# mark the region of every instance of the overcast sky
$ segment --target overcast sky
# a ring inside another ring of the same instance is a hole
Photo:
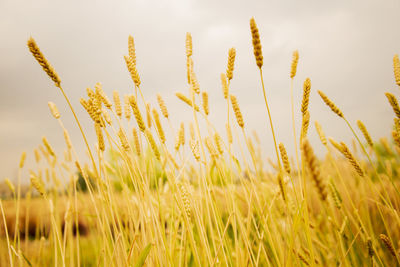
[[[185,39],[186,32],[192,32],[195,68],[202,90],[208,90],[210,97],[210,118],[223,132],[226,107],[221,92],[220,73],[225,71],[229,47],[236,47],[237,55],[231,92],[237,95],[247,128],[257,130],[261,139],[265,156],[273,156],[273,145],[263,101],[258,72],[252,52],[249,19],[254,16],[260,30],[264,59],[264,74],[270,106],[279,142],[284,142],[291,154],[293,146],[290,116],[290,86],[289,73],[293,49],[299,49],[300,57],[295,84],[296,110],[298,114],[304,78],[310,77],[312,84],[310,107],[311,121],[319,120],[327,134],[338,140],[351,141],[351,135],[344,123],[323,104],[316,91],[321,89],[339,106],[353,124],[358,119],[364,121],[374,140],[390,134],[393,115],[383,92],[400,93],[394,82],[392,67],[393,54],[400,53],[399,17],[400,5],[399,0],[371,1],[225,1],[186,1],[182,0],[148,1],[42,1],[0,0],[0,117],[0,177],[15,177],[20,155],[25,149],[28,153],[28,168],[33,166],[33,151],[45,134],[58,152],[62,152],[65,145],[59,126],[49,113],[47,102],[52,101],[58,105],[63,120],[77,147],[84,147],[71,114],[61,94],[30,54],[26,46],[27,39],[32,35],[61,78],[63,86],[82,119],[92,144],[96,142],[90,120],[79,103],[79,97],[84,96],[86,87],[93,87],[96,82],[101,82],[108,95],[116,88],[122,94],[131,92],[132,84],[122,57],[127,53],[127,35],[134,35],[139,69],[145,98],[155,106],[157,92],[163,94],[175,123],[191,118],[190,110],[174,96],[174,92],[187,90],[186,80]],[[323,150],[317,139],[312,122],[309,136],[320,155]]]

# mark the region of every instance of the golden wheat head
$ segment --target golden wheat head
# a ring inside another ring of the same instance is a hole
[[[292,61],[290,74],[290,78],[292,78],[292,80],[295,76],[297,71],[297,67],[299,58],[299,54],[297,50],[296,50],[293,52]]]
[[[30,51],[35,58],[42,67],[43,69],[53,81],[57,87],[61,87],[60,86],[61,81],[58,75],[50,64],[44,56],[40,50],[35,40],[31,37],[27,42],[28,47]]]
[[[235,48],[232,48],[229,50],[228,61],[226,74],[226,78],[227,76],[228,80],[231,80],[233,78],[234,62],[235,62],[236,52]]]
[[[393,58],[393,64],[394,74],[395,80],[397,85],[400,86],[400,61],[399,56],[397,53]]]
[[[321,200],[325,200],[327,196],[326,188],[321,176],[320,171],[320,169],[318,161],[310,144],[307,139],[304,139],[302,143],[302,149],[306,165],[307,165],[313,180],[318,190]]]
[[[341,110],[321,91],[318,91],[319,94],[322,99],[325,103],[326,105],[330,107],[332,111],[340,117],[344,118],[344,116]]]
[[[260,35],[254,18],[251,18],[250,23],[250,27],[252,36],[253,50],[256,61],[257,66],[260,68],[263,66],[263,61],[262,48],[260,40]]]

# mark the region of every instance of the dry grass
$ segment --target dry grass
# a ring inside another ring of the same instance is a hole
[[[176,94],[184,103],[182,109],[193,115],[193,120],[187,124],[180,122],[179,114],[170,114],[160,94],[154,102],[146,100],[141,88],[133,36],[128,38],[128,55],[125,59],[128,72],[132,79],[132,93],[123,97],[124,108],[118,92],[114,91],[112,104],[99,82],[93,89],[87,88],[87,98],[81,98],[80,102],[95,125],[84,131],[61,84],[61,80],[32,39],[27,43],[31,52],[62,93],[80,129],[87,148],[88,159],[80,161],[62,121],[67,114],[60,114],[54,103],[49,102],[50,110],[60,126],[60,137],[66,140],[64,156],[56,154],[47,139],[34,151],[37,168],[29,171],[32,186],[24,189],[21,183],[26,153],[21,158],[17,184],[13,184],[7,178],[3,186],[9,192],[8,199],[0,202],[0,263],[13,266],[222,266],[393,266],[399,265],[400,218],[398,212],[400,208],[400,139],[399,120],[395,119],[394,131],[387,129],[394,139],[394,143],[385,139],[373,140],[362,121],[356,122],[367,142],[366,148],[341,110],[322,92],[318,91],[322,99],[353,133],[355,140],[353,148],[332,138],[327,139],[320,123],[315,122],[315,128],[310,127],[309,95],[314,93],[309,78],[304,83],[304,94],[301,111],[303,120],[300,136],[296,134],[293,104],[302,100],[291,98],[295,155],[288,155],[284,146],[275,135],[262,74],[263,60],[260,36],[255,20],[251,19],[250,24],[255,58],[260,75],[260,90],[263,94],[276,151],[276,161],[262,157],[258,135],[249,135],[237,99],[230,91],[231,82],[234,78],[235,48],[229,49],[226,73],[221,74],[222,90],[220,97],[227,102],[226,133],[218,133],[208,115],[213,112],[207,92],[202,90],[194,72],[192,35],[186,34],[187,92]],[[307,132],[316,130],[326,151],[324,158],[317,158],[307,137]],[[295,80],[300,53],[295,50],[290,72],[291,90],[298,85]],[[395,94],[386,93],[396,118],[399,109]],[[394,56],[394,86],[398,81],[398,57]],[[96,131],[97,139],[88,141],[85,136],[85,131]],[[146,122],[141,115],[146,113]],[[196,104],[201,102],[202,109]]]

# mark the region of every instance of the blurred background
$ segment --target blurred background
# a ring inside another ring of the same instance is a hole
[[[59,91],[30,54],[25,44],[30,36],[34,37],[42,51],[61,77],[62,85],[77,111],[92,145],[97,142],[91,120],[79,103],[79,98],[86,94],[86,87],[94,87],[96,82],[101,82],[104,90],[111,98],[112,90],[119,90],[121,95],[133,92],[133,85],[122,56],[127,54],[128,34],[135,38],[138,68],[145,98],[156,107],[156,93],[160,93],[165,99],[176,128],[181,121],[189,121],[192,116],[191,110],[173,95],[176,91],[187,92],[185,46],[185,32],[191,32],[193,39],[193,55],[195,70],[202,90],[207,90],[210,98],[210,120],[224,133],[226,110],[220,82],[220,73],[225,72],[229,47],[236,47],[237,54],[231,92],[238,97],[247,129],[257,131],[261,140],[264,157],[274,158],[273,144],[260,84],[259,75],[252,49],[249,21],[253,15],[260,30],[264,60],[264,78],[278,141],[285,144],[290,154],[294,156],[290,104],[290,81],[289,76],[292,52],[298,48],[300,59],[294,85],[298,130],[301,123],[299,107],[301,102],[303,81],[309,76],[312,82],[310,106],[311,120],[309,135],[319,155],[323,156],[324,150],[317,137],[313,122],[318,119],[327,135],[339,141],[351,142],[351,133],[343,122],[325,106],[316,92],[321,89],[341,108],[351,123],[359,119],[363,121],[374,139],[390,135],[393,114],[384,94],[388,91],[400,95],[394,81],[392,65],[393,54],[400,53],[399,19],[400,5],[399,0],[373,1],[245,1],[190,1],[184,0],[144,1],[68,1],[38,0],[32,1],[0,0],[0,118],[0,181],[5,177],[15,180],[21,152],[28,151],[26,170],[34,167],[33,149],[41,143],[42,136],[46,136],[57,152],[61,154],[65,146],[62,131],[48,109],[47,102],[52,101],[56,103],[74,144],[78,148],[81,159],[85,157],[83,142],[72,115]],[[25,183],[30,180],[24,176]]]

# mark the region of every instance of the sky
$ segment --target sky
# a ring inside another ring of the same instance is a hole
[[[312,0],[298,1],[186,1],[182,0],[162,1],[108,1],[0,0],[0,111],[0,180],[4,177],[15,178],[21,153],[26,150],[28,154],[26,169],[34,168],[33,149],[40,144],[42,136],[46,136],[57,152],[61,154],[65,147],[62,131],[47,107],[47,101],[56,102],[63,120],[80,155],[84,155],[84,146],[76,124],[60,92],[42,70],[26,48],[26,41],[32,35],[61,78],[63,87],[82,121],[92,146],[96,140],[90,119],[78,102],[85,95],[86,88],[101,82],[104,90],[110,97],[114,89],[123,94],[131,93],[133,85],[122,57],[127,54],[128,35],[134,36],[137,56],[137,66],[142,82],[142,89],[147,101],[156,107],[156,94],[160,93],[165,99],[176,129],[181,121],[188,121],[192,115],[189,109],[174,96],[176,91],[187,92],[186,75],[185,40],[186,32],[191,32],[193,39],[193,60],[201,90],[207,90],[210,98],[210,119],[222,133],[226,118],[226,109],[220,82],[220,73],[225,72],[229,47],[235,47],[237,54],[231,92],[237,96],[248,131],[257,130],[265,158],[274,156],[273,144],[260,84],[260,80],[252,49],[249,21],[254,16],[260,31],[264,60],[263,70],[267,93],[278,141],[284,143],[290,155],[294,155],[290,105],[290,81],[289,76],[292,52],[297,49],[300,55],[298,70],[294,83],[297,129],[301,124],[300,109],[303,82],[308,76],[312,83],[310,105],[311,122],[309,136],[318,154],[323,155],[323,147],[318,141],[313,122],[319,120],[327,135],[341,141],[350,142],[353,136],[344,123],[325,106],[316,92],[321,89],[340,107],[352,125],[359,119],[363,121],[374,140],[390,135],[394,116],[383,92],[390,92],[400,96],[393,77],[392,61],[394,54],[400,53],[399,16],[400,0],[328,1]]]

